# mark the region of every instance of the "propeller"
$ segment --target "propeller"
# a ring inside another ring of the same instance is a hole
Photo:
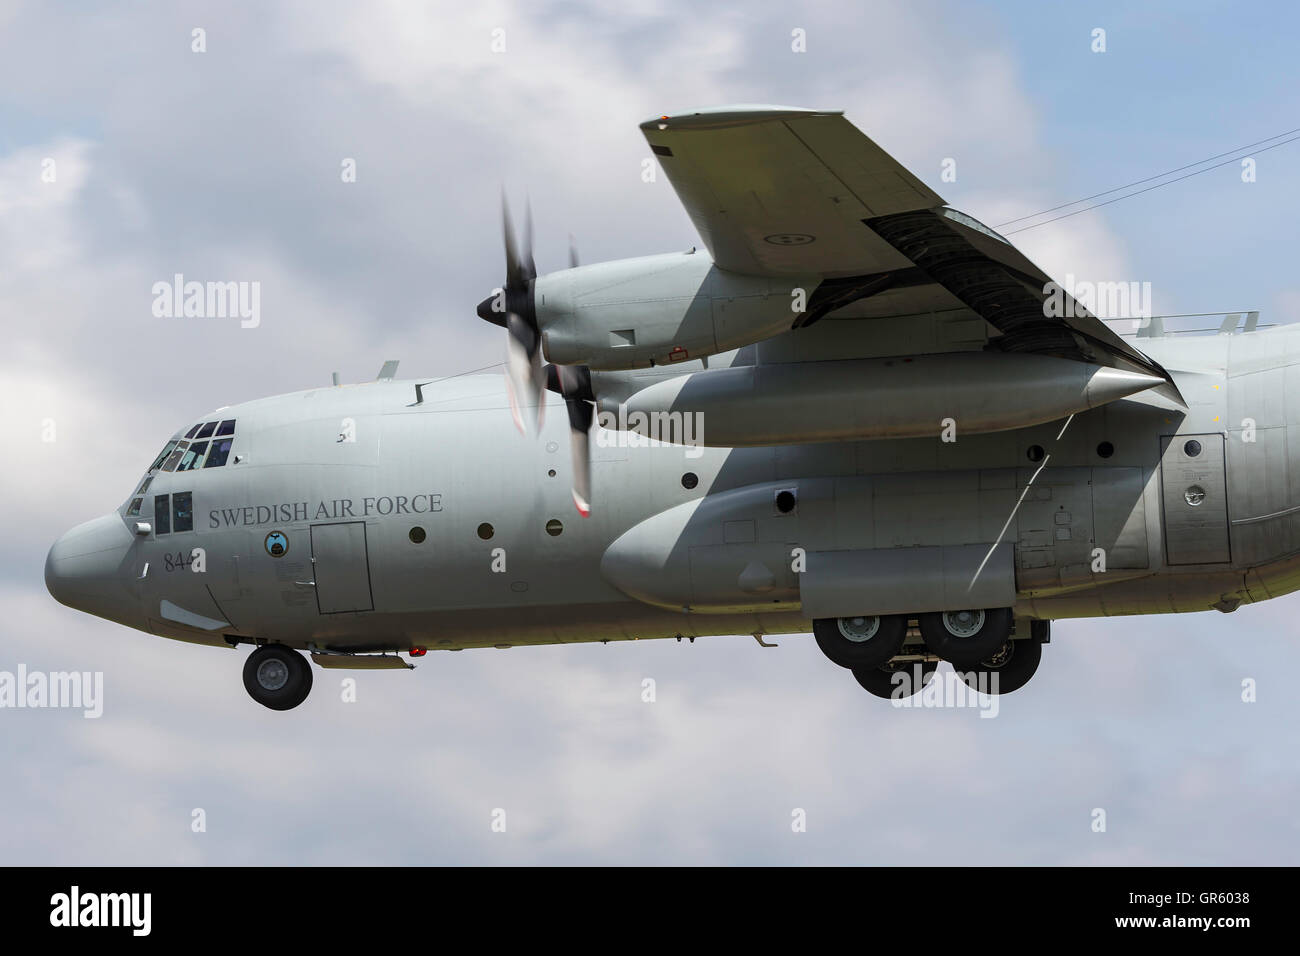
[[[546,383],[541,361],[541,335],[536,316],[534,282],[537,274],[532,252],[532,225],[531,208],[527,206],[522,254],[517,244],[508,204],[502,195],[503,238],[506,260],[506,280],[499,293],[489,297],[477,306],[477,314],[485,320],[505,327],[508,332],[506,374],[512,416],[521,433],[528,431],[524,418],[528,416],[533,432],[540,431],[544,409],[543,394]]]
[[[531,206],[527,206],[522,247],[517,242],[507,201],[502,193],[503,240],[506,262],[506,278],[502,288],[479,304],[476,310],[480,317],[507,330],[506,376],[512,415],[520,432],[530,430],[524,419],[528,415],[533,431],[540,432],[545,404],[543,396],[547,388],[564,396],[569,417],[573,469],[572,490],[575,507],[584,518],[591,514],[589,433],[595,416],[595,397],[592,391],[590,371],[586,366],[543,366],[541,360],[541,333],[536,314],[535,285],[537,274],[532,252],[533,232]],[[579,266],[576,245],[571,235],[569,241],[569,267]]]
[[[560,393],[565,399],[569,419],[573,470],[572,492],[575,505],[582,517],[589,517],[591,510],[589,433],[595,416],[595,397],[592,391],[590,371],[587,366],[566,366],[546,365],[547,388]]]

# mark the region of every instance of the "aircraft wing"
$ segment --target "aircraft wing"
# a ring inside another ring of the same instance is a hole
[[[640,127],[717,265],[733,272],[768,275],[856,275],[904,265],[895,249],[862,226],[863,219],[941,206],[944,201],[837,112],[777,107],[725,107],[649,120]]]
[[[806,326],[848,305],[883,296],[898,316],[925,314],[942,301],[967,308],[995,329],[991,345],[1005,351],[1027,351],[1165,377],[1168,396],[1182,402],[1168,373],[1060,289],[1047,289],[1051,279],[1005,239],[967,215],[946,207],[942,199],[837,112],[769,106],[740,106],[663,116],[640,124],[645,136],[718,266],[740,274],[822,278],[796,326]]]

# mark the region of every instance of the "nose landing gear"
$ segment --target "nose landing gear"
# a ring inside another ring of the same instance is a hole
[[[259,647],[249,655],[243,669],[243,680],[246,690],[255,701],[271,709],[281,711],[292,709],[304,701],[311,690],[313,681],[310,664],[302,655],[282,644],[267,644]]]

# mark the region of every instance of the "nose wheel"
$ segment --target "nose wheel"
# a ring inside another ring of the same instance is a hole
[[[243,679],[246,690],[255,701],[271,709],[280,711],[292,709],[304,701],[311,690],[313,681],[310,663],[300,654],[282,644],[267,644],[259,647],[247,658],[243,671]]]

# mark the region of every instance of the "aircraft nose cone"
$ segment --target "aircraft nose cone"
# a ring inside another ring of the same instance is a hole
[[[55,542],[48,553],[45,565],[45,582],[52,597],[70,607],[123,623],[138,616],[138,605],[128,588],[130,576],[124,565],[134,537],[117,514],[111,513],[74,527]]]
[[[506,323],[505,313],[492,310],[497,296],[490,296],[479,303],[476,309],[477,315],[484,320],[496,325],[504,327]]]

